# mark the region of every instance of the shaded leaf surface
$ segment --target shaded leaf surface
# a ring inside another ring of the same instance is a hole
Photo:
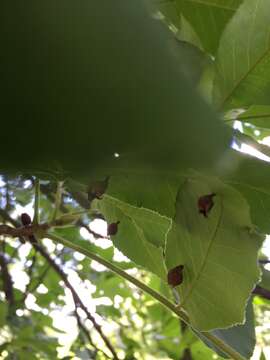
[[[254,224],[259,228],[261,232],[266,233],[270,233],[270,192],[266,190],[258,188],[250,187],[244,184],[237,184],[233,186],[237,189],[237,190],[241,192],[246,199],[250,205],[251,218]]]
[[[180,73],[178,59],[171,53],[170,44],[173,36],[171,32],[150,16],[143,1],[129,2],[122,0],[116,2],[92,1],[79,5],[70,0],[57,2],[50,0],[43,3],[30,1],[23,6],[19,1],[11,5],[3,4],[0,9],[4,19],[1,25],[1,39],[3,56],[0,65],[5,70],[1,83],[1,117],[5,119],[2,129],[3,133],[12,134],[13,150],[1,156],[1,170],[48,170],[62,176],[65,171],[75,174],[90,173],[101,164],[113,168],[125,166],[130,168],[135,164],[157,167],[176,166],[183,169],[190,167],[211,167],[223,153],[229,144],[231,135],[230,130],[217,120],[215,113],[203,103]],[[9,137],[2,137],[2,148],[9,147]],[[200,136],[207,139],[208,147],[198,141]],[[120,159],[114,159],[114,152],[120,153]],[[121,160],[123,156],[126,161],[122,165]],[[30,135],[32,141],[25,141]],[[186,148],[190,149],[187,157]],[[22,156],[17,156],[23,150]]]
[[[146,172],[146,169],[138,169],[134,175],[133,171],[128,172],[118,175],[112,176],[110,179],[107,194],[122,201],[139,208],[142,207],[155,211],[162,215],[172,218],[175,212],[175,201],[179,185],[183,180],[183,178],[175,173],[173,175],[164,173],[162,171],[153,173]]]

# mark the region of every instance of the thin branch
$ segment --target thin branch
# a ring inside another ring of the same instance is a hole
[[[12,218],[8,213],[8,212],[0,208],[0,215],[4,222],[8,222],[14,226],[15,227],[20,227],[21,223],[20,223]],[[21,236],[19,239],[21,243],[21,245],[25,243],[25,241]],[[14,255],[15,257],[15,254]]]
[[[81,331],[85,336],[86,337],[88,342],[95,350],[97,352],[98,350],[93,342],[93,341],[89,332],[86,328],[84,324],[82,322],[80,316],[79,316],[77,307],[75,305],[75,316],[77,321],[78,329],[79,327],[79,332]],[[85,343],[84,338],[82,335],[82,340],[84,343],[84,345],[86,345],[86,341]],[[92,355],[90,352],[89,354],[90,360]],[[86,348],[88,351],[90,350],[86,347]]]
[[[61,208],[62,200],[63,184],[63,181],[58,181],[57,184],[57,188],[55,198],[55,206],[52,218],[52,221],[56,221],[54,220],[56,219],[60,208]]]
[[[104,334],[99,324],[97,324],[95,319],[89,312],[87,308],[86,308],[68,280],[65,273],[62,270],[54,261],[41,245],[37,244],[33,244],[34,248],[48,261],[49,265],[48,267],[40,277],[38,282],[34,288],[29,289],[29,293],[33,293],[35,291],[46,275],[48,270],[53,267],[61,277],[66,285],[70,290],[74,299],[75,307],[76,307],[77,302],[85,312],[87,317],[92,323],[94,327],[99,334],[113,355],[114,359],[118,360],[118,357],[115,351],[110,342]],[[14,234],[24,234],[25,228],[20,227],[20,222],[12,218],[9,214],[4,211],[2,212],[0,208],[0,215],[17,228],[13,228],[9,227],[3,229]],[[26,232],[26,236],[33,235],[33,230],[29,227]],[[48,227],[48,224],[42,224],[37,227],[43,226]],[[24,301],[28,294],[24,294]],[[17,230],[18,233],[13,231]],[[0,227],[1,230],[1,224]]]
[[[119,360],[117,354],[109,340],[105,335],[102,330],[101,326],[97,323],[95,319],[90,313],[71,284],[67,278],[67,276],[64,272],[56,263],[50,256],[43,247],[39,244],[33,244],[34,248],[46,259],[51,266],[58,274],[62,279],[65,285],[71,292],[75,306],[76,307],[80,306],[85,313],[87,317],[92,323],[94,327],[101,337],[108,348],[111,352],[115,360]]]
[[[98,233],[97,233],[90,228],[89,225],[85,224],[81,219],[79,219],[76,224],[77,226],[85,228],[88,232],[89,234],[94,236],[94,238],[99,239],[103,238],[107,239],[108,237],[102,235]],[[41,192],[53,203],[56,203],[56,196],[53,194],[52,193],[48,187],[48,186],[42,184],[40,187]],[[60,209],[62,213],[66,214],[70,213],[69,209],[61,202],[59,206],[59,211]],[[89,213],[89,210],[85,210],[77,212],[78,216],[80,214],[84,214]],[[98,218],[104,219],[103,218],[100,214],[95,216]],[[72,213],[73,215],[77,213]]]
[[[93,235],[95,239],[109,239],[109,237],[108,236],[104,236],[98,233],[97,233],[90,228],[89,225],[83,224],[85,223],[81,220],[80,219],[77,223],[77,225],[86,229],[90,235]]]
[[[35,183],[35,191],[34,208],[34,212],[33,223],[34,225],[38,225],[40,220],[39,217],[40,199],[40,183],[38,178],[36,178]]]
[[[257,285],[253,291],[253,294],[256,295],[260,296],[266,299],[270,300],[270,291]]]
[[[270,262],[270,260],[268,259],[262,259],[258,261],[260,262],[259,263],[264,265],[265,264],[269,264]]]
[[[94,343],[91,337],[90,333],[83,323],[78,313],[78,310],[76,306],[75,308],[75,315],[79,329],[80,329],[87,339],[88,343],[94,348],[96,352],[101,352],[106,358],[111,359],[103,350],[98,348]],[[89,358],[92,359],[92,358],[93,357]]]
[[[24,226],[18,228],[14,228],[8,225],[0,225],[0,235],[4,235],[12,237],[26,237],[28,238],[35,235],[35,233],[48,230],[49,226],[47,223],[43,223],[45,224],[34,225]]]

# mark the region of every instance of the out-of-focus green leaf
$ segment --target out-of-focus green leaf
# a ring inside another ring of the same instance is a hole
[[[201,78],[203,71],[206,67],[211,61],[210,57],[197,47],[190,43],[179,39],[175,39],[175,40],[172,44],[172,50],[174,54],[179,62],[180,68],[182,72],[189,82],[194,86],[198,84]]]
[[[121,317],[121,313],[119,309],[118,309],[113,306],[109,306],[99,305],[96,307],[96,311],[98,314],[102,314],[102,316],[115,318],[118,319]]]
[[[98,1],[89,1],[79,5],[70,0],[57,2],[50,0],[40,4],[32,0],[23,5],[19,2],[3,4],[0,9],[3,18],[0,38],[2,46],[1,68],[5,69],[1,84],[1,118],[5,119],[1,129],[3,133],[12,134],[13,150],[1,155],[1,168],[5,171],[39,171],[41,177],[50,174],[66,178],[66,171],[76,176],[94,173],[96,168],[102,166],[111,172],[124,167],[132,170],[143,165],[149,168],[172,167],[180,169],[193,168],[211,168],[230,144],[231,133],[217,117],[215,113],[199,98],[181,74],[178,62],[170,47],[173,34],[149,14],[143,1],[132,1],[120,0],[116,2]],[[2,138],[2,148],[8,148],[11,139],[7,136]],[[115,158],[114,153],[120,153],[120,158]],[[27,141],[31,132],[31,141]]]
[[[221,360],[222,358],[218,356],[210,349],[204,346],[202,342],[197,341],[197,342],[194,343],[191,348],[191,353],[192,359],[199,360],[213,359],[214,360]]]
[[[270,49],[269,28],[270,16],[268,0],[255,1],[253,0],[244,0],[231,20],[225,30],[221,38],[216,60],[217,66],[217,75],[214,90],[216,101],[219,107],[232,108],[237,108],[254,104],[269,104],[270,84],[269,76],[270,72]]]
[[[131,293],[128,287],[125,286],[125,284],[122,279],[119,278],[113,275],[109,275],[111,276],[107,276],[103,279],[104,280],[100,279],[99,284],[100,286],[94,296],[97,297],[103,296],[108,297],[113,300],[116,295],[122,296],[124,298],[131,296]]]
[[[248,205],[244,198],[237,191],[221,182],[217,179],[195,174],[189,177],[179,191],[176,204],[176,213],[173,225],[168,234],[166,252],[166,264],[169,269],[179,265],[184,265],[183,276],[183,282],[179,287],[181,306],[188,312],[192,326],[197,329],[207,331],[219,328],[224,328],[243,322],[246,302],[255,284],[259,278],[259,270],[257,266],[257,252],[261,245],[262,239],[254,230],[250,218]],[[207,217],[199,213],[198,204],[199,197],[213,193],[217,194],[214,198],[214,205]],[[237,296],[237,303],[234,301]]]

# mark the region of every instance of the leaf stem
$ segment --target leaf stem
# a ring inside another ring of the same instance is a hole
[[[57,217],[59,210],[59,209],[61,205],[62,197],[63,185],[63,181],[58,181],[57,184],[57,189],[55,199],[55,205],[53,214],[52,218],[52,222],[53,220],[54,222]]]
[[[52,233],[48,232],[46,235],[46,237],[56,242],[73,249],[84,254],[89,258],[96,261],[112,271],[118,275],[136,286],[154,298],[161,303],[165,307],[170,310],[189,326],[191,326],[189,319],[186,313],[180,308],[159,293],[137,279],[127,273],[110,262],[102,258],[88,250],[70,241]],[[202,332],[200,333],[210,341],[223,352],[229,355],[231,359],[238,360],[246,360],[241,355],[221,340],[208,332]]]
[[[35,191],[34,208],[34,214],[33,223],[34,225],[38,225],[40,220],[39,217],[40,199],[40,183],[38,178],[36,176],[35,183]]]

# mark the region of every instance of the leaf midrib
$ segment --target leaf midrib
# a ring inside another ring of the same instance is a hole
[[[229,98],[231,98],[236,89],[239,88],[239,87],[243,81],[247,78],[260,62],[268,55],[269,55],[270,50],[270,46],[255,62],[245,74],[241,77],[239,79],[232,88],[231,90],[221,102],[220,108],[222,109]]]

